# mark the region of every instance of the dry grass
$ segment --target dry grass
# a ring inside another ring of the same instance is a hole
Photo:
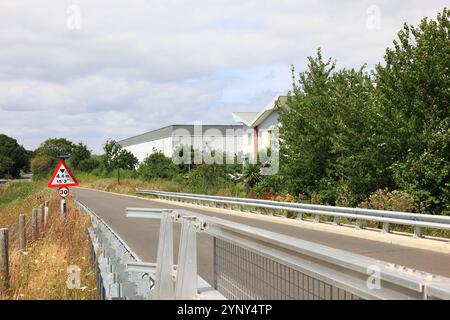
[[[53,198],[55,194],[55,190],[48,189],[44,183],[30,182],[18,182],[14,183],[11,183],[0,188],[0,227],[8,227],[17,221],[19,215],[24,213],[27,217],[31,216],[31,211],[33,207],[36,207],[45,201]]]
[[[90,220],[88,216],[75,210],[72,199],[68,200],[68,211],[66,219],[61,219],[59,212],[59,202],[54,195],[49,204],[49,215],[47,227],[40,238],[31,244],[28,238],[28,246],[25,252],[20,251],[16,244],[15,239],[10,239],[10,289],[0,295],[0,299],[16,300],[27,299],[43,299],[47,300],[64,299],[72,299],[83,300],[96,298],[96,288],[95,273],[90,261],[90,245],[86,230],[90,224]],[[0,213],[8,212],[4,217],[0,215],[2,224],[16,221],[19,213],[28,212],[42,202],[41,196],[48,195],[48,191],[42,189],[31,195],[21,205],[14,201],[7,205],[8,209],[2,208]],[[66,282],[68,278],[67,267],[75,265],[80,268],[81,285],[79,289],[68,289]],[[13,231],[9,237],[14,237]],[[27,219],[27,224],[31,220]]]
[[[181,184],[174,182],[170,180],[158,179],[152,182],[143,182],[138,180],[132,179],[123,179],[118,185],[116,179],[108,178],[99,178],[95,179],[86,179],[80,180],[80,186],[88,188],[125,194],[130,194],[135,195],[135,188],[144,189],[149,189],[165,191],[176,192],[187,192]]]

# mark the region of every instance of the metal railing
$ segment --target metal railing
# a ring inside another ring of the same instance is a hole
[[[140,270],[134,271],[126,270],[126,263],[141,263],[140,259],[114,231],[106,223],[84,204],[76,200],[75,204],[78,210],[82,210],[90,216],[92,225],[87,231],[91,241],[92,249],[91,254],[92,262],[95,267],[97,280],[98,298],[102,300],[114,300],[119,299],[136,300],[151,299],[151,292],[154,285],[154,274],[146,270],[141,272]]]
[[[450,279],[380,261],[370,258],[257,228],[184,210],[136,208],[127,208],[127,217],[136,218],[161,219],[153,298],[158,299],[203,299],[208,298],[219,299],[224,297],[230,299],[450,299]],[[197,233],[207,234],[213,240],[213,288],[209,288],[197,275]],[[173,247],[173,222],[181,222],[181,232],[177,265],[174,264]],[[145,270],[148,264],[136,263],[128,263],[127,268]]]
[[[356,219],[356,228],[362,228],[362,221],[373,221],[382,223],[382,231],[388,233],[390,229],[391,224],[410,226],[414,226],[414,237],[422,237],[422,227],[446,230],[450,230],[450,217],[446,216],[412,213],[393,211],[331,206],[265,200],[242,198],[204,195],[135,189],[135,193],[139,194],[152,195],[162,199],[195,204],[199,205],[216,207],[247,212],[253,210],[259,214],[264,214],[276,216],[276,210],[282,210],[286,212],[292,212],[295,217],[299,220],[303,219],[303,214],[313,214],[315,222],[321,222],[321,216],[333,217],[333,225],[340,225],[340,218]]]

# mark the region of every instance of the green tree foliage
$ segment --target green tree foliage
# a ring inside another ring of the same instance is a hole
[[[130,152],[123,149],[121,145],[117,142],[113,140],[109,139],[105,144],[103,148],[105,153],[103,157],[103,164],[105,169],[107,173],[110,173],[112,170],[117,169],[117,174],[118,182],[120,182],[120,169],[129,170],[135,170],[135,169],[139,162],[137,158]]]
[[[77,169],[81,171],[88,172],[90,172],[100,167],[101,163],[101,161],[98,156],[94,157],[93,155],[92,157],[82,160],[78,163]]]
[[[31,168],[33,175],[33,179],[39,179],[41,178],[50,176],[55,168],[56,164],[55,163],[55,159],[47,155],[43,154],[37,154],[31,161]]]
[[[380,95],[383,115],[392,121],[385,136],[389,135],[389,139],[394,145],[390,149],[395,150],[394,161],[392,168],[396,184],[400,187],[411,193],[420,201],[424,203],[429,211],[436,213],[450,214],[450,136],[449,132],[450,122],[449,112],[450,98],[450,54],[449,12],[446,8],[438,15],[436,20],[423,19],[417,27],[405,24],[403,28],[398,34],[398,39],[394,41],[394,47],[386,50],[385,64],[376,66],[375,79]]]
[[[363,69],[337,70],[333,60],[324,60],[319,49],[315,58],[308,58],[308,69],[300,74],[297,82],[293,69],[293,88],[285,106],[279,106],[280,119],[280,158],[281,166],[280,175],[286,190],[294,194],[307,194],[320,203],[355,205],[377,189],[401,189],[411,194],[431,212],[441,214],[450,212],[449,172],[450,136],[449,103],[450,55],[449,12],[445,9],[438,16],[436,21],[424,19],[418,27],[406,25],[399,33],[393,48],[387,49],[384,64],[378,64],[372,76]]]
[[[73,143],[67,139],[61,138],[53,138],[45,140],[35,151],[33,158],[31,162],[31,169],[33,174],[33,178],[37,179],[51,175],[57,164],[59,160],[58,156],[66,155],[70,155],[73,147]]]
[[[138,173],[141,178],[145,180],[150,180],[156,178],[162,178],[171,179],[175,177],[179,173],[179,169],[177,165],[173,163],[172,159],[165,156],[161,151],[154,151],[147,157],[144,160],[139,166]]]
[[[44,141],[35,151],[35,155],[46,155],[51,157],[55,159],[62,155],[70,155],[72,151],[73,146],[72,142],[64,138],[52,138]]]
[[[0,178],[14,178],[19,177],[21,170],[26,170],[29,166],[29,153],[22,146],[18,144],[16,140],[3,134],[0,134]]]
[[[73,168],[73,169],[77,169],[82,170],[79,166],[82,161],[88,160],[91,156],[91,152],[87,147],[87,145],[80,142],[81,143],[75,144],[73,145],[71,153],[70,163]],[[93,164],[92,160],[90,164]],[[84,164],[86,167],[86,162]]]

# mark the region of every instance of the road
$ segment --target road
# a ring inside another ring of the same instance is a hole
[[[206,215],[213,216],[291,236],[301,239],[344,250],[381,260],[440,275],[450,277],[450,254],[439,253],[425,250],[407,247],[376,241],[309,229],[304,227],[283,224],[238,216],[228,215],[203,208],[195,209],[176,204],[166,204],[155,201],[90,190],[76,188],[73,192],[75,198],[81,201],[89,207],[117,232],[120,236],[142,260],[149,262],[156,262],[157,245],[159,233],[159,221],[145,219],[125,218],[125,207],[169,208],[178,209],[183,208]],[[198,272],[207,282],[212,283],[213,260],[212,239],[207,235],[199,234],[198,241]],[[178,248],[180,225],[175,223],[174,232],[175,253],[179,252]]]

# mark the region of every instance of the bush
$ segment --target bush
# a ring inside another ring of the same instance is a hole
[[[420,212],[422,208],[421,209],[421,205],[417,204],[413,196],[403,191],[393,190],[395,191],[390,192],[386,189],[379,189],[374,192],[366,199],[357,206],[363,208],[382,210],[396,211],[409,212]]]
[[[283,192],[282,177],[278,175],[273,175],[269,176],[266,176],[254,186],[254,190],[258,196],[258,197],[270,199],[269,195],[275,195],[279,193]]]
[[[262,180],[262,176],[260,171],[261,169],[260,165],[247,163],[244,168],[243,172],[242,177],[244,181],[249,187],[253,187],[259,182]]]
[[[96,158],[90,157],[92,158],[85,159],[80,161],[77,165],[77,169],[84,172],[90,172],[94,170],[95,169],[99,168],[100,164],[100,161]]]
[[[54,158],[50,156],[42,154],[39,154],[32,159],[31,164],[31,168],[33,175],[33,179],[38,179],[49,176],[53,173],[54,167]]]
[[[210,165],[206,164],[202,164],[193,169],[187,176],[188,178],[187,184],[194,193],[210,194],[214,194],[220,189],[221,189],[234,184],[226,178],[227,171],[226,166],[214,164]]]
[[[156,178],[160,178],[171,179],[179,174],[178,166],[173,163],[172,159],[165,156],[162,152],[158,151],[151,154],[141,163],[138,169],[138,173],[140,177],[144,180],[148,181]]]

